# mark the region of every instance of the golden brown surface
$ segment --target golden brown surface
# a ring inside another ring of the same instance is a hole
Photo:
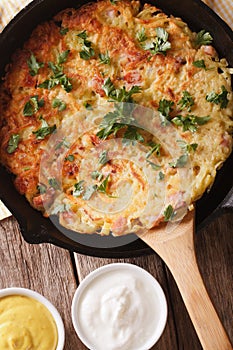
[[[166,208],[170,205],[174,210],[188,206],[202,195],[213,182],[217,169],[231,152],[232,138],[229,133],[233,125],[232,118],[233,99],[230,83],[230,72],[224,59],[220,60],[212,45],[196,45],[197,34],[191,32],[182,20],[167,16],[154,7],[147,5],[141,10],[138,2],[119,1],[112,5],[108,0],[83,6],[80,10],[69,9],[59,14],[51,21],[37,27],[23,49],[16,52],[8,69],[0,94],[0,160],[15,176],[15,186],[29,201],[34,207],[48,214],[59,212],[61,223],[68,228],[90,233],[102,228],[101,234],[108,234],[111,229],[117,236],[145,226],[149,228],[164,220]],[[109,77],[114,88],[128,91],[137,85],[141,90],[132,95],[133,101],[142,106],[150,109],[149,126],[138,117],[142,109],[135,110],[133,116],[148,131],[137,130],[141,136],[139,144],[123,145],[120,141],[127,129],[127,125],[116,134],[118,141],[111,135],[106,141],[97,136],[100,129],[99,124],[108,111],[114,111],[114,103],[108,102],[111,97],[106,90],[106,83]],[[186,130],[172,121],[180,115],[184,118],[208,117],[203,125],[196,125],[196,130]],[[166,31],[170,45],[167,50],[155,53],[152,48],[158,36],[158,28]],[[162,125],[158,111],[162,100],[172,103],[168,119],[173,122],[168,127]],[[33,77],[28,63],[32,54],[42,65]],[[29,116],[24,115],[25,105],[33,98],[37,106],[35,113]],[[206,97],[211,94],[225,95],[225,103],[207,101]],[[147,145],[152,141],[160,144],[160,151],[148,157],[144,156],[153,148]],[[13,135],[18,135],[19,141],[16,148],[9,154],[9,141]],[[37,132],[46,122],[50,132],[40,140]],[[82,199],[89,186],[99,187],[89,199]],[[55,81],[56,70],[59,66],[65,87]],[[191,97],[192,105],[181,106],[185,91]],[[87,181],[79,196],[74,195],[76,186],[81,181]],[[102,173],[102,179],[93,181],[90,174],[96,170]],[[99,164],[100,156],[107,150],[108,162]],[[58,99],[65,104],[65,108],[54,107],[54,99]],[[185,155],[185,164],[177,167],[177,159]],[[107,177],[107,185],[104,193],[98,189]],[[99,54],[109,56],[110,62],[100,61]],[[45,89],[47,79],[53,80],[54,85]],[[87,57],[81,55],[86,39]],[[179,150],[174,159],[173,148]],[[193,62],[203,62],[199,68]],[[153,119],[153,112],[159,117]],[[55,183],[58,182],[62,190]]]

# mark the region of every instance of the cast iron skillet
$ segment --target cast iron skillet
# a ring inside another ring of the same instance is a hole
[[[31,207],[25,199],[15,189],[13,185],[11,176],[0,165],[0,177],[1,181],[0,190],[0,197],[19,222],[22,233],[25,240],[30,243],[36,243],[49,242],[58,246],[83,254],[102,257],[129,257],[152,253],[151,249],[133,235],[129,235],[129,237],[115,238],[111,237],[102,237],[95,235],[81,235],[67,230],[61,234],[59,229],[53,225],[49,219],[45,219],[42,215]],[[70,7],[78,7],[90,1],[65,0],[35,0],[15,17],[0,35],[0,76],[4,76],[4,67],[10,60],[12,54],[16,48],[21,47],[36,25],[51,18],[62,9]],[[156,5],[166,13],[178,16],[188,23],[190,28],[195,31],[203,29],[210,31],[214,39],[214,45],[218,51],[221,57],[226,57],[231,67],[233,67],[233,33],[229,27],[211,10],[199,0],[155,0],[157,1],[146,1]],[[233,209],[233,178],[232,174],[233,164],[233,156],[232,154],[219,172],[211,191],[203,196],[202,199],[197,202],[196,219],[197,228],[199,229],[215,216],[226,210]]]

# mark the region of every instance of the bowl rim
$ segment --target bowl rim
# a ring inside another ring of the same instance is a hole
[[[57,329],[58,336],[58,340],[56,348],[56,350],[62,350],[64,349],[65,337],[65,333],[64,324],[62,319],[57,309],[56,308],[49,300],[39,293],[33,290],[27,288],[19,287],[10,287],[6,288],[0,289],[0,299],[4,297],[10,296],[13,295],[20,295],[29,297],[36,300],[45,306],[50,313],[54,319]]]
[[[93,345],[85,336],[82,331],[78,321],[78,317],[77,308],[81,297],[90,283],[100,276],[112,271],[137,271],[142,278],[155,290],[156,296],[158,298],[159,312],[159,318],[155,333],[147,340],[143,346],[134,350],[147,350],[157,343],[161,336],[165,328],[167,322],[168,312],[168,306],[166,297],[164,292],[160,284],[155,277],[146,270],[133,263],[120,263],[110,263],[100,267],[94,270],[87,275],[80,283],[74,294],[72,302],[71,309],[72,322],[75,330],[77,334],[80,339],[90,350],[94,350]]]

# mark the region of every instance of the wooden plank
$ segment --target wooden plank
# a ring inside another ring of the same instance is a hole
[[[64,350],[72,350],[76,349],[81,350],[86,349],[77,337],[72,325],[71,314],[71,304],[73,295],[77,287],[69,252],[49,244],[30,245],[23,240],[16,220],[11,217],[0,222],[0,278],[0,288],[13,287],[11,286],[30,288],[40,293],[50,300],[59,311],[64,322],[65,328],[66,342]]]
[[[232,277],[232,248],[233,226],[232,214],[227,214],[215,220],[204,229],[201,230],[195,237],[195,247],[198,264],[207,290],[214,305],[221,321],[232,343],[233,342],[232,313],[233,302]],[[178,336],[178,348],[188,350],[201,350],[202,348],[199,342],[184,305],[177,287],[168,269],[167,274],[170,287],[171,296]]]
[[[156,345],[151,349],[156,350],[174,350],[178,349],[176,342],[176,334],[171,305],[169,296],[168,292],[166,276],[164,272],[164,265],[161,260],[156,254],[137,258],[123,259],[108,259],[96,258],[75,254],[76,263],[78,272],[79,279],[81,280],[88,274],[95,269],[101,266],[112,263],[117,262],[122,262],[135,264],[143,268],[151,273],[158,281],[161,285],[166,295],[168,303],[168,321],[164,332],[162,336]]]

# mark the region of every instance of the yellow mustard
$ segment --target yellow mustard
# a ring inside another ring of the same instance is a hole
[[[12,295],[0,298],[0,350],[55,350],[57,345],[58,337],[56,324],[54,318],[46,307],[38,301],[30,297],[19,295]]]

